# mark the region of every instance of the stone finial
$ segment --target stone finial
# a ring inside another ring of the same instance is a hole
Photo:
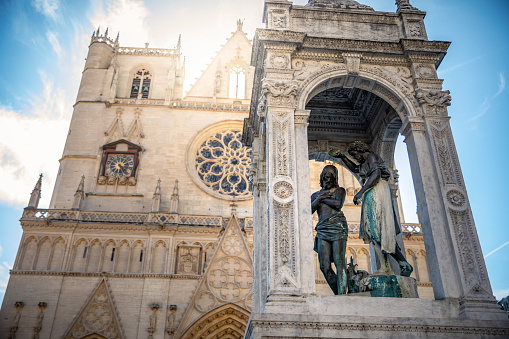
[[[41,196],[41,192],[42,180],[43,174],[41,173],[37,182],[31,194],[28,206],[26,207],[29,209],[37,209]]]
[[[160,211],[161,195],[161,186],[160,188],[161,181],[159,178],[153,195],[152,202],[152,213],[156,213]]]
[[[85,196],[84,191],[84,187],[85,177],[86,176],[82,175],[81,180],[75,193],[74,198],[72,209],[75,210],[80,210]]]
[[[396,4],[398,9],[397,11],[399,12],[402,10],[416,10],[418,9],[414,7],[410,4],[409,0],[396,0]]]
[[[238,19],[237,22],[237,31],[243,31],[243,21],[240,19]]]
[[[110,27],[107,27],[105,32],[104,37],[106,37],[107,39],[109,28]]]
[[[177,180],[176,178],[175,183],[173,190],[173,193],[171,197],[170,208],[170,213],[177,214],[178,212],[179,199],[178,186],[178,178]]]
[[[178,51],[179,52],[180,52],[181,44],[181,34],[179,34],[178,42],[176,48]]]
[[[119,44],[119,33],[118,31],[115,41],[115,46],[118,46]]]
[[[100,35],[100,25],[96,31],[96,37],[99,37]]]

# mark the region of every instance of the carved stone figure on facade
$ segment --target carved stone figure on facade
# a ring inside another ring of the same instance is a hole
[[[353,198],[353,202],[357,205],[362,203],[361,221],[359,229],[359,236],[367,243],[372,243],[374,247],[376,256],[381,266],[373,275],[395,275],[389,263],[389,254],[399,263],[402,276],[409,277],[414,269],[406,260],[396,240],[397,234],[401,233],[401,227],[394,206],[388,181],[391,175],[383,159],[378,155],[370,151],[366,144],[357,140],[348,146],[348,153],[357,161],[358,165],[353,162],[338,150],[332,150],[328,153],[333,157],[340,158],[351,171],[360,175],[362,187]]]
[[[149,332],[148,339],[153,339],[153,335],[156,330],[157,322],[157,312],[160,306],[156,303],[151,303],[150,306],[152,313],[149,318],[149,326],[147,330]]]
[[[42,329],[42,325],[44,317],[44,310],[47,306],[47,303],[45,302],[39,302],[38,306],[39,306],[40,311],[38,315],[36,325],[34,328],[34,332],[33,339],[39,339],[39,334]]]
[[[19,327],[19,323],[21,318],[21,311],[24,307],[24,303],[20,301],[16,302],[15,303],[16,312],[13,320],[12,325],[9,329],[9,339],[15,339],[16,337],[16,333]]]
[[[168,308],[167,322],[167,326],[166,331],[168,335],[173,335],[175,331],[175,318],[177,309],[177,305],[169,305]]]
[[[348,227],[347,222],[342,210],[346,195],[346,190],[338,185],[338,171],[336,167],[332,165],[326,165],[320,176],[320,185],[322,189],[312,194],[311,199],[312,214],[316,211],[319,217],[319,221],[315,228],[317,232],[315,239],[314,249],[318,254],[320,268],[326,280],[334,294],[346,294],[347,290],[347,279],[345,254],[348,235]],[[332,261],[336,267],[337,274],[332,270]]]

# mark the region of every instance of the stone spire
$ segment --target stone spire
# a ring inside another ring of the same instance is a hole
[[[178,212],[179,199],[178,188],[178,178],[177,180],[176,178],[175,183],[172,196],[171,195],[170,209],[170,213],[177,214]]]
[[[37,182],[31,194],[28,206],[26,207],[29,209],[37,209],[41,196],[41,192],[42,180],[43,174],[41,173]]]
[[[75,210],[80,210],[81,208],[81,206],[85,196],[84,191],[84,185],[85,177],[86,176],[82,175],[81,180],[77,189],[75,193],[74,198],[72,209]]]
[[[180,53],[181,45],[181,34],[179,34],[178,42],[176,47],[177,51],[177,53]]]
[[[352,0],[309,0],[307,6],[340,9],[348,9],[368,11],[375,11],[372,7],[365,5],[360,4],[356,1]]]
[[[161,181],[159,178],[158,180],[155,191],[153,195],[152,202],[152,213],[157,213],[160,211],[161,197],[161,189],[160,185]]]

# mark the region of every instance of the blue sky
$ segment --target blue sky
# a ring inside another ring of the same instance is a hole
[[[0,29],[3,33],[0,45],[2,51],[0,66],[0,301],[3,297],[9,270],[13,265],[22,229],[18,221],[40,172],[44,173],[41,207],[45,209],[48,205],[84,63],[91,34],[100,25],[103,32],[107,26],[113,38],[120,30],[120,45],[125,46],[143,46],[146,41],[153,47],[174,48],[181,33],[186,66],[186,89],[198,77],[210,59],[236,28],[235,20],[244,19],[244,31],[252,38],[256,27],[261,27],[263,0],[176,1],[168,0],[5,0],[0,2]],[[509,185],[503,178],[502,169],[509,167],[509,161],[503,156],[508,153],[509,94],[506,85],[509,69],[506,56],[509,52],[509,3],[504,0],[484,2],[469,0],[410,0],[413,5],[428,13],[425,21],[429,39],[453,42],[439,70],[439,77],[444,79],[444,89],[450,90],[453,100],[449,112],[456,144],[480,240],[494,293],[499,299],[509,294],[509,228],[504,221]],[[405,145],[401,141],[397,147],[397,166],[400,171],[403,203],[407,222],[416,222],[415,203]],[[394,0],[363,0],[359,1],[381,11],[395,11]],[[294,4],[304,5],[308,0],[295,0]]]

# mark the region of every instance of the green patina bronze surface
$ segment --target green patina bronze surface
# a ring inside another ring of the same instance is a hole
[[[369,291],[372,297],[386,297],[409,298],[418,298],[417,286],[415,278],[392,275],[390,276],[380,275],[378,276],[371,276],[367,278],[367,282],[366,291]]]

